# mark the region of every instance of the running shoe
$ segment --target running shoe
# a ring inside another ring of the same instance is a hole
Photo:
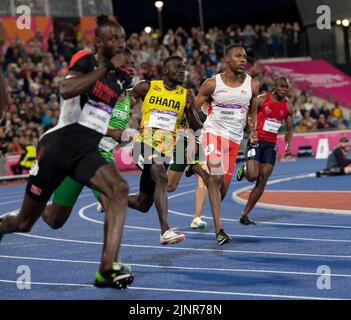
[[[241,216],[239,220],[240,223],[244,225],[256,225],[256,222],[252,220],[251,220],[246,216]]]
[[[133,273],[127,271],[127,266],[119,263],[113,263],[113,269],[103,272],[97,272],[94,283],[95,286],[101,288],[106,288],[108,287],[118,289],[126,288],[133,282],[134,278]]]
[[[190,176],[194,175],[194,171],[192,170],[193,166],[193,164],[189,165],[188,165],[185,170],[185,176],[188,177],[192,177]]]
[[[207,222],[203,221],[201,218],[201,216],[196,216],[192,221],[191,225],[189,226],[193,229],[205,229],[207,226]]]
[[[100,202],[98,202],[97,205],[96,209],[97,213],[104,213],[105,212]]]
[[[185,235],[183,234],[178,234],[172,230],[170,229],[166,231],[161,235],[160,236],[160,244],[164,245],[171,244],[175,244],[185,240]]]
[[[223,229],[222,228],[219,232],[219,233],[216,234],[216,238],[217,242],[221,245],[231,242],[231,240],[232,240],[230,236],[225,233]]]
[[[130,265],[124,264],[120,262],[114,262],[113,265],[113,270],[120,271],[122,273],[132,273],[132,269]]]
[[[237,172],[236,179],[237,177],[237,181],[242,181],[245,176],[246,166],[246,162]]]

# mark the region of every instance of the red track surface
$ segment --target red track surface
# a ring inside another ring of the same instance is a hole
[[[313,191],[265,191],[259,202],[265,204],[280,205],[296,207],[317,208],[326,209],[347,210],[351,210],[351,191],[341,192],[325,191],[327,192]],[[249,194],[248,190],[239,194],[239,197],[247,201]]]

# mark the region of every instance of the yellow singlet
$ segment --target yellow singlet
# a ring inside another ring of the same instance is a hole
[[[175,90],[169,90],[165,88],[162,80],[158,81],[150,81],[150,88],[142,104],[142,118],[141,120],[139,134],[137,134],[136,141],[144,143],[152,147],[162,154],[171,157],[173,148],[176,142],[176,131],[183,118],[186,104],[187,89],[179,85]]]

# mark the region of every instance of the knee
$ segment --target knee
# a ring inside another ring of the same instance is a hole
[[[27,222],[22,222],[18,225],[17,229],[17,232],[23,233],[27,233],[31,231],[32,224]]]
[[[258,175],[253,175],[247,174],[247,176],[246,177],[249,182],[253,182],[257,180],[258,179]]]
[[[167,187],[167,192],[171,193],[175,191],[177,187],[175,184],[168,184]]]
[[[129,187],[127,182],[123,179],[121,179],[121,180],[113,184],[112,189],[112,194],[113,198],[118,197],[125,198],[126,200],[129,192]]]
[[[51,219],[47,220],[47,224],[53,229],[56,230],[62,227],[64,223],[61,221],[57,219],[49,220]]]
[[[222,177],[224,176],[218,175],[210,175],[209,180],[209,184],[221,185],[222,181]]]

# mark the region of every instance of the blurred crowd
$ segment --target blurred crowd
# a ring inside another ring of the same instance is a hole
[[[253,61],[261,58],[297,56],[306,55],[304,35],[297,23],[291,24],[280,23],[269,26],[252,26],[248,25],[243,28],[233,25],[224,30],[212,28],[205,33],[195,26],[187,33],[181,26],[175,30],[168,30],[163,37],[159,36],[158,30],[152,30],[149,34],[144,31],[131,34],[127,39],[127,45],[135,52],[137,75],[133,81],[157,79],[161,77],[161,66],[165,58],[171,55],[179,55],[187,61],[186,86],[193,89],[196,93],[204,80],[224,70],[223,51],[231,43],[242,43],[248,51],[251,75],[260,81],[262,92],[272,89],[272,78]],[[0,127],[0,155],[21,152],[25,145],[36,143],[39,136],[57,123],[60,110],[60,98],[58,90],[59,83],[68,71],[68,63],[76,51],[83,49],[94,51],[93,44],[82,36],[78,39],[66,36],[62,31],[56,36],[51,34],[45,47],[39,30],[27,45],[26,49],[20,38],[14,38],[11,45],[7,47],[0,40],[0,60],[7,83],[10,103]],[[348,127],[348,123],[343,117],[341,109],[335,104],[318,102],[308,91],[300,93],[292,88],[290,95],[295,107],[294,121],[295,131],[300,132],[320,129]],[[134,109],[129,126],[131,130],[138,128],[141,113],[140,104]]]

